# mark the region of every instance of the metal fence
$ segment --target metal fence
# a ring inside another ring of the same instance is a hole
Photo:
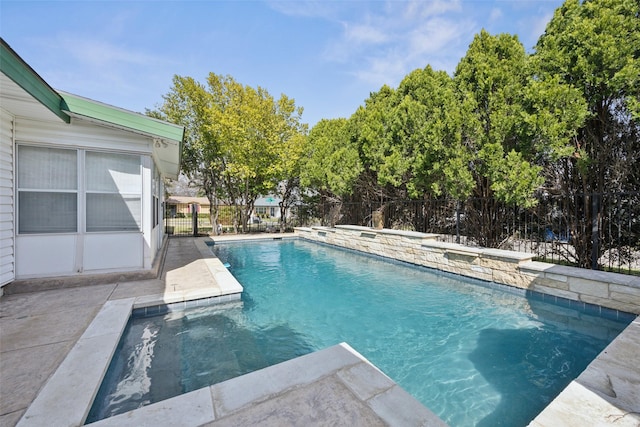
[[[438,240],[473,246],[491,247],[533,253],[538,260],[550,262],[640,275],[640,192],[619,194],[597,194],[561,196],[549,195],[540,197],[536,206],[529,208],[523,208],[505,205],[493,199],[471,198],[463,202],[446,199],[432,199],[421,201],[397,200],[383,202],[377,205],[358,203],[322,203],[318,206],[299,207],[304,214],[299,218],[307,225],[323,225],[350,224],[408,230],[438,234]]]
[[[248,219],[244,227],[241,223],[240,216],[238,212],[238,208],[226,205],[217,207],[218,214],[217,219],[217,225],[215,229],[212,225],[211,218],[208,213],[197,213],[197,209],[194,204],[191,208],[192,213],[183,213],[167,212],[167,216],[164,219],[165,231],[172,236],[196,236],[215,235],[233,233],[242,233],[279,232],[282,225],[278,218],[267,215],[254,216]],[[284,224],[286,231],[292,231],[294,226],[301,225],[295,217],[289,217]]]
[[[326,201],[295,205],[290,211],[284,227],[287,231],[297,226],[349,224],[407,230],[438,234],[438,240],[473,246],[490,247],[532,253],[540,260],[550,262],[640,275],[640,192],[622,194],[552,195],[541,196],[534,207],[524,208],[504,205],[493,199],[471,198],[463,202],[442,198],[423,200],[392,200],[373,203],[341,203]],[[238,220],[239,216],[230,206],[218,208],[219,229],[213,230],[208,214],[185,215],[165,219],[166,231],[173,235],[203,235],[242,232],[280,232],[282,225],[278,218],[263,216],[249,219],[244,229]]]

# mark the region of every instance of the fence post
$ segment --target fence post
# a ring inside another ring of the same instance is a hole
[[[191,208],[192,217],[193,231],[193,237],[197,237],[198,235],[198,218],[197,205],[192,203]]]
[[[460,245],[460,202],[458,199],[456,202],[456,243]]]
[[[600,194],[594,193],[592,196],[592,233],[591,266],[591,270],[598,270],[599,268],[598,262],[599,244],[599,202]]]

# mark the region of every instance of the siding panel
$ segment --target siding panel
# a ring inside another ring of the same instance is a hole
[[[13,139],[13,117],[8,113],[0,109],[0,159],[0,209],[0,242],[0,286],[5,285],[14,280],[15,276],[15,261],[14,202],[14,191],[13,150],[14,146]]]

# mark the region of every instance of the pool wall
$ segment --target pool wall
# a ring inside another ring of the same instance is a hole
[[[640,277],[615,273],[602,272],[533,261],[534,254],[521,252],[473,247],[437,241],[438,234],[429,234],[409,231],[382,229],[348,225],[339,225],[334,228],[324,227],[303,227],[294,229],[299,238],[328,244],[399,260],[422,266],[507,285],[573,301],[585,308],[586,304],[603,307],[627,313],[640,314]]]

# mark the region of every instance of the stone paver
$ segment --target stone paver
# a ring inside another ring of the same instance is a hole
[[[353,397],[345,386],[333,377],[328,377],[309,385],[292,390],[285,394],[266,400],[226,418],[207,424],[208,427],[220,427],[227,426],[231,427],[254,426],[272,427],[289,426],[340,425],[382,427],[387,425],[366,404]]]
[[[107,301],[72,349],[28,408],[17,426],[47,425],[64,426],[75,426],[84,424],[94,397],[106,372],[113,354],[118,345],[122,333],[131,314],[134,298]]]

